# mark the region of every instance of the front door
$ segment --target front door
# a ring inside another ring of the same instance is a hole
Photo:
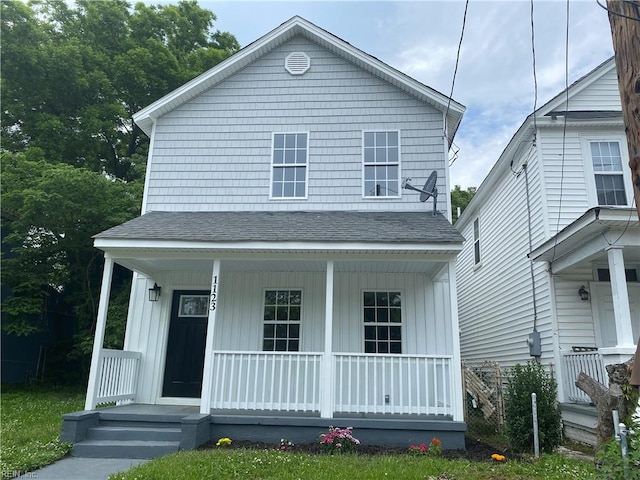
[[[199,398],[201,394],[205,349],[205,342],[208,316],[209,292],[205,291],[175,291],[173,295],[172,310],[169,329],[163,389],[163,397],[188,397]]]
[[[597,345],[600,347],[615,347],[617,344],[617,336],[611,286],[610,282],[590,282],[592,311],[595,327]],[[640,334],[640,324],[637,320],[640,316],[640,284],[628,282],[627,285],[633,339],[625,339],[635,345]]]

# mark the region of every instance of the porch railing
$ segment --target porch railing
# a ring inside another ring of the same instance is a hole
[[[136,352],[106,349],[102,349],[100,353],[100,357],[97,392],[95,402],[96,405],[119,401],[135,401],[138,372],[141,359],[141,352]]]
[[[452,356],[411,355],[340,354],[335,354],[335,412],[442,415],[453,415],[452,396]]]
[[[212,408],[217,409],[300,411],[320,411],[321,353],[265,352],[214,352]]]
[[[608,386],[608,376],[605,371],[603,359],[602,355],[596,351],[591,352],[568,352],[564,353],[562,358],[564,373],[564,384],[566,395],[569,401],[574,402],[582,402],[591,403],[591,398],[581,390],[576,387],[575,382],[582,371],[604,385]]]
[[[418,414],[429,415],[453,415],[452,398],[452,356],[412,355],[336,354],[335,359],[336,399],[335,412],[354,413]]]

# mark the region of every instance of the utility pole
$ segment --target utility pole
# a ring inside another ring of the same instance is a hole
[[[608,14],[612,36],[621,102],[629,153],[629,166],[631,170],[632,185],[638,217],[640,221],[640,0],[607,0]]]

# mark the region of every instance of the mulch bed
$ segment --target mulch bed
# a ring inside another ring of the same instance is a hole
[[[465,450],[445,450],[441,453],[443,458],[452,459],[466,459],[470,461],[483,462],[489,462],[493,461],[491,455],[496,453],[503,454],[505,453],[501,450],[475,439],[465,438]],[[404,448],[375,445],[359,445],[356,450],[356,454],[365,456],[380,455],[400,455],[409,453],[408,447]],[[230,448],[269,450],[275,450],[279,448],[279,445],[248,441],[234,440]],[[307,443],[305,444],[296,444],[290,451],[298,452],[316,455],[323,454],[319,443]],[[208,442],[199,448],[206,449],[217,448],[214,442]],[[515,459],[516,456],[509,454],[509,459]]]

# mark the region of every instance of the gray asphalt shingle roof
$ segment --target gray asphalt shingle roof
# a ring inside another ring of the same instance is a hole
[[[285,241],[395,243],[459,243],[465,240],[442,214],[433,215],[431,211],[422,212],[358,212],[354,211],[282,212],[151,212],[100,233],[93,238],[102,239],[155,240],[176,240],[200,242],[235,242],[252,241],[281,242]]]

